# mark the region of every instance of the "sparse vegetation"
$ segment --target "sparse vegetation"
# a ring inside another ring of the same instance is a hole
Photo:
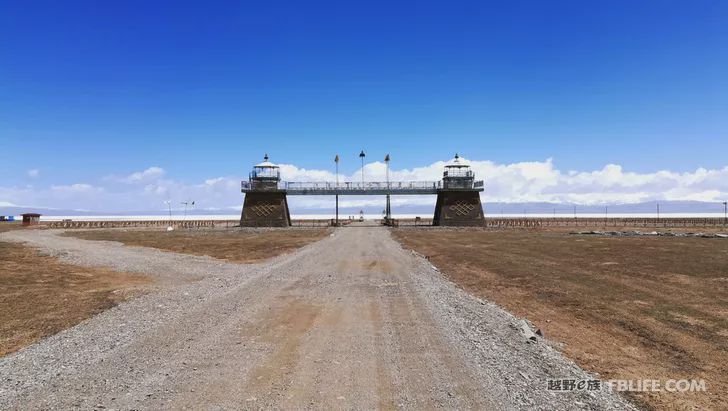
[[[728,388],[728,243],[725,239],[662,237],[610,237],[576,236],[561,232],[514,230],[432,230],[400,229],[393,231],[396,237],[407,246],[425,255],[452,280],[470,292],[495,302],[517,315],[528,318],[544,331],[547,338],[563,343],[565,353],[586,369],[600,374],[603,379],[634,379],[703,378],[708,384],[708,393],[655,393],[635,394],[633,398],[646,407],[690,408],[694,406],[717,409],[728,406],[724,394]]]
[[[135,246],[151,247],[169,251],[198,255],[204,255],[240,263],[251,263],[261,261],[296,249],[318,240],[328,234],[331,230],[325,229],[283,229],[243,231],[235,230],[178,230],[170,232],[159,230],[104,230],[68,231],[64,235],[90,240],[118,241],[126,245]]]
[[[145,276],[117,272],[110,269],[82,267],[60,262],[57,258],[39,254],[38,250],[16,243],[0,242],[0,356],[13,352],[40,339],[72,326],[102,311],[111,307],[129,297],[143,292],[150,282]]]

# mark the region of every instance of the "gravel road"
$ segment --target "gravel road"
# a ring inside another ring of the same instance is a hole
[[[348,227],[337,229],[330,237],[261,264],[239,265],[208,258],[57,236],[55,230],[19,230],[0,234],[2,240],[26,242],[73,264],[109,266],[121,270],[147,273],[160,279],[160,290],[129,301],[0,360],[0,409],[95,408],[137,409],[257,409],[261,408],[366,409],[378,408],[521,409],[631,409],[630,403],[607,391],[552,392],[546,389],[549,378],[587,379],[592,378],[542,340],[527,342],[518,319],[491,303],[473,297],[448,282],[428,261],[402,248],[383,227]]]

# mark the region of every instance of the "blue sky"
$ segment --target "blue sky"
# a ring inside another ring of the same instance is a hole
[[[211,178],[243,176],[265,151],[275,160],[307,169],[332,169],[333,154],[342,154],[342,171],[353,175],[360,165],[356,154],[364,147],[373,161],[391,152],[395,169],[427,167],[457,151],[474,160],[508,164],[552,161],[560,171],[594,172],[614,163],[627,172],[648,174],[664,170],[677,173],[724,169],[728,122],[728,1],[562,2],[394,2],[86,1],[0,2],[0,166],[7,203],[21,201],[10,189],[39,190],[79,184],[102,186],[115,178],[155,167],[163,168],[165,177],[189,185]]]

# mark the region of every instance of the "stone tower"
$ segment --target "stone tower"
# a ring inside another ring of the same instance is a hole
[[[482,181],[476,182],[474,174],[468,165],[461,161],[457,154],[445,167],[442,188],[437,190],[437,199],[433,221],[433,225],[440,226],[480,226],[484,224],[484,215],[479,193],[483,191]]]
[[[269,161],[267,153],[263,162],[255,165],[249,176],[249,181],[242,183],[241,191],[245,193],[245,197],[241,216],[240,225],[244,227],[287,227],[291,225],[290,216],[285,189],[279,187],[280,177],[279,167]]]

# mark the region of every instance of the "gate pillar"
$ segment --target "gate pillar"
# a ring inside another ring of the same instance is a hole
[[[291,225],[290,215],[285,191],[262,192],[248,191],[245,196],[240,223],[241,227],[287,227]]]
[[[254,166],[247,182],[242,182],[241,190],[245,195],[243,207],[241,215],[240,226],[247,227],[287,227],[291,225],[290,216],[285,189],[279,188],[280,178],[279,166],[270,162],[267,153],[263,162]]]
[[[438,226],[482,226],[485,222],[480,196],[478,191],[458,191],[440,190],[437,195],[437,200],[433,220],[433,225]]]

